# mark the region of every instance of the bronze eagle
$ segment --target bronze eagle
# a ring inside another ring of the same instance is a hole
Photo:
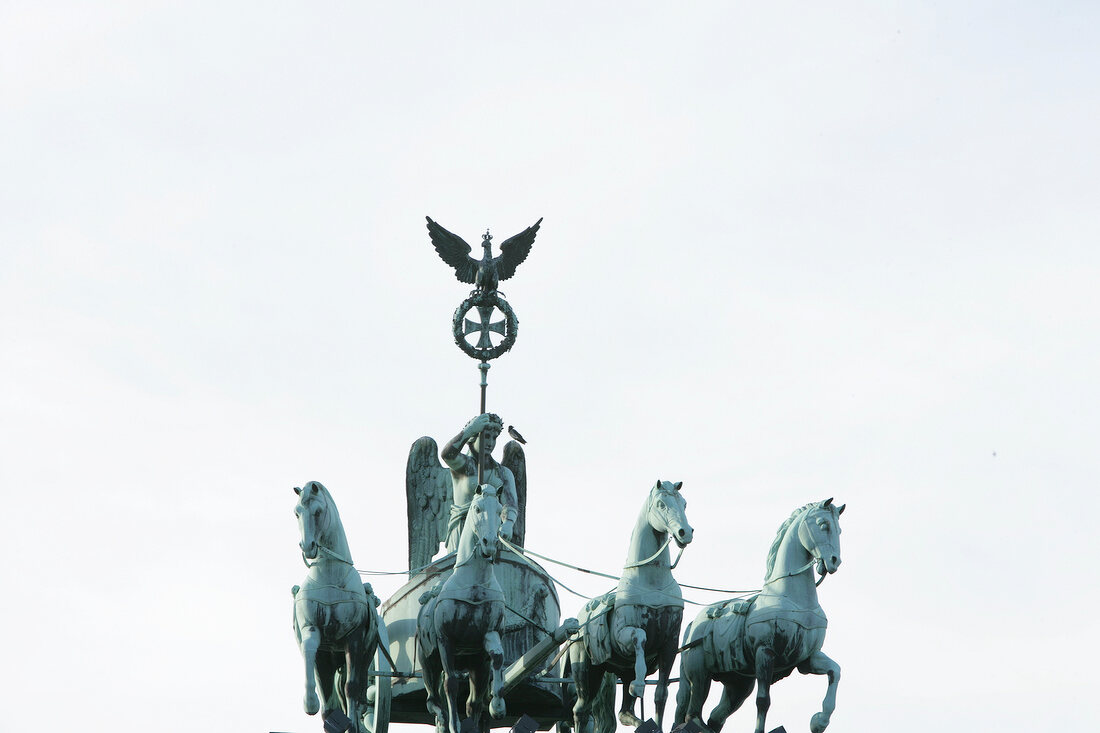
[[[494,258],[491,251],[491,235],[487,232],[482,237],[483,255],[479,261],[470,255],[472,248],[463,239],[444,228],[430,218],[426,217],[428,230],[433,244],[441,259],[455,269],[456,277],[460,282],[475,284],[477,291],[485,293],[496,291],[500,280],[511,278],[519,264],[525,260],[529,253],[542,220],[542,217],[532,226],[504,241],[500,246],[501,255]]]

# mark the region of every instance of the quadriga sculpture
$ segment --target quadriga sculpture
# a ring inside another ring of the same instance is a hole
[[[378,644],[378,618],[376,610],[352,561],[339,513],[328,490],[320,482],[310,481],[303,488],[294,487],[299,499],[294,510],[299,526],[302,557],[309,571],[302,585],[294,587],[294,629],[305,663],[305,712],[311,716],[321,710],[323,719],[338,707],[355,723],[357,733],[363,730],[362,718],[368,681],[367,671]],[[343,689],[335,689],[341,681]]]
[[[646,676],[659,669],[659,679],[654,696],[659,726],[662,721],[670,672],[676,656],[684,603],[679,585],[672,576],[669,545],[673,541],[682,549],[693,540],[693,532],[685,513],[686,502],[680,492],[682,484],[658,480],[648,493],[633,531],[622,576],[615,591],[590,601],[579,615],[583,642],[571,646],[569,654],[571,675],[575,683],[577,698],[573,711],[576,733],[588,733],[592,706],[608,671],[623,681],[623,699],[619,715],[620,723],[633,728],[642,723],[633,712],[635,698],[643,696]],[[598,698],[610,705],[614,694],[599,694]]]
[[[819,605],[812,567],[818,564],[822,576],[836,571],[841,562],[839,518],[846,506],[835,506],[830,499],[801,506],[780,527],[767,557],[765,586],[759,595],[744,601],[730,601],[705,608],[686,629],[681,657],[676,724],[691,720],[702,723],[702,710],[712,679],[723,684],[722,697],[706,724],[715,733],[757,686],[757,712],[756,733],[764,733],[766,714],[770,705],[770,686],[796,669],[803,674],[827,674],[829,682],[821,711],[811,716],[811,733],[824,732],[834,708],[840,667],[821,651],[828,621]]]
[[[479,722],[491,681],[490,715],[499,720],[505,713],[505,703],[501,695],[503,654],[501,639],[504,617],[504,594],[493,570],[498,544],[497,537],[502,524],[501,509],[496,487],[486,484],[476,488],[465,518],[457,550],[454,571],[441,585],[425,594],[417,620],[418,655],[427,694],[427,708],[435,716],[437,733],[460,733],[461,719],[458,696],[461,683],[460,670],[468,671],[469,693],[465,708],[465,716]],[[447,715],[443,711],[440,696],[441,682],[447,704]]]

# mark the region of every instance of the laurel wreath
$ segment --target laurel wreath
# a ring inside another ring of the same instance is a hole
[[[484,361],[488,361],[496,358],[510,350],[514,344],[518,334],[518,320],[508,303],[495,292],[474,294],[462,302],[455,311],[452,324],[455,344],[470,357]],[[463,326],[466,313],[479,306],[484,307],[497,307],[505,316],[505,334],[501,343],[491,348],[479,348],[470,344],[466,340]]]

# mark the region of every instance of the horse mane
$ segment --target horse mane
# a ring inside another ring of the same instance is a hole
[[[791,525],[813,507],[817,506],[819,502],[811,502],[794,510],[790,516],[782,523],[778,530],[768,553],[766,561],[766,566],[765,581],[771,576],[781,543]]]

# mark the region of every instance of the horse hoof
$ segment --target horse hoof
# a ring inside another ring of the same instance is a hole
[[[320,703],[316,694],[312,692],[306,694],[304,701],[304,709],[307,715],[316,715],[320,709]]]
[[[811,733],[823,733],[829,724],[829,717],[820,712],[812,716],[810,725]]]
[[[619,713],[618,718],[619,722],[625,726],[632,728],[638,727],[642,722],[631,710],[624,710]]]
[[[492,718],[499,719],[503,717],[506,713],[506,707],[504,699],[501,697],[493,697],[490,702],[489,710]]]

